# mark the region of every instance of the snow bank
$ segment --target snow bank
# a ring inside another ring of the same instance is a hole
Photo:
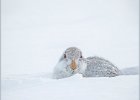
[[[47,77],[45,77],[41,75],[38,77],[35,76],[35,77],[28,75],[23,75],[22,78],[16,77],[16,76],[12,78],[11,76],[8,80],[8,78],[2,80],[2,100],[138,100],[139,90],[138,91],[139,86],[138,82],[139,77],[138,75],[120,76],[110,78],[106,77],[96,78],[84,78],[79,74],[77,74],[73,76],[68,78],[60,79],[51,79],[46,76]]]

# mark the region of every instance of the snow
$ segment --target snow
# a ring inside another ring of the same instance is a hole
[[[125,68],[121,70],[122,74],[127,75],[134,75],[139,74],[139,67],[132,67],[128,68]]]
[[[59,59],[66,48],[73,46],[78,47],[83,53],[83,57],[94,56],[99,56],[104,58],[110,61],[120,69],[125,69],[130,68],[139,67],[139,0],[68,0],[2,0],[1,3],[1,62],[2,92],[2,100],[67,100],[83,100],[87,99],[92,100],[138,100],[138,75],[122,75],[117,77],[109,78],[83,78],[81,75],[77,74],[71,77],[58,80],[51,79],[51,74]],[[137,68],[130,72],[131,74],[137,72],[138,68]],[[128,69],[129,72],[132,69]]]
[[[139,93],[138,88],[139,87],[138,80],[139,76],[137,75],[123,76],[119,76],[110,78],[106,77],[96,78],[84,78],[79,74],[77,74],[71,77],[62,79],[57,79],[59,80],[48,78],[48,76],[44,77],[43,75],[37,74],[41,76],[37,77],[36,75],[36,77],[28,75],[23,75],[21,79],[17,78],[20,76],[11,76],[15,78],[6,79],[3,81],[2,82],[2,100],[67,100],[94,100],[136,100],[140,99],[138,97]]]

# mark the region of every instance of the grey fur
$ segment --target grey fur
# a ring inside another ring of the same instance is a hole
[[[89,57],[85,59],[85,60],[87,64],[87,66],[84,72],[82,73],[83,77],[112,77],[117,76],[121,73],[119,69],[109,61],[104,59],[104,58],[99,57],[95,56],[96,57]]]

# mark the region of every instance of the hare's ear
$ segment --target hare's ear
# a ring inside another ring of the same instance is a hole
[[[83,58],[82,53],[81,51],[80,54],[81,55],[80,58]]]
[[[66,54],[64,52],[64,58],[66,58]]]

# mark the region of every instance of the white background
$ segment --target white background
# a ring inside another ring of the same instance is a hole
[[[2,0],[1,10],[2,24],[1,38],[2,46],[2,76],[13,74],[25,74],[45,72],[51,72],[58,60],[61,55],[66,48],[71,46],[75,46],[81,49],[84,57],[93,56],[97,55],[105,58],[111,61],[121,69],[128,67],[139,66],[138,60],[139,50],[139,28],[138,30],[139,23],[139,0]]]

